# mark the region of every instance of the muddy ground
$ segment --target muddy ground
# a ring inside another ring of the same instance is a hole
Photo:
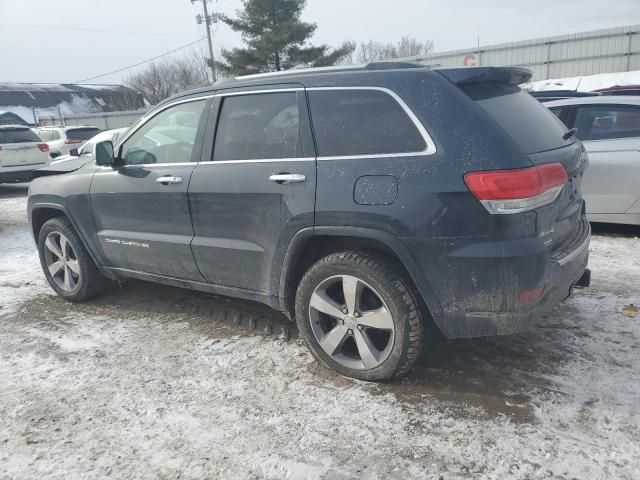
[[[0,186],[0,479],[63,478],[275,478],[303,479],[398,478],[555,478],[559,479],[640,478],[640,318],[623,315],[623,306],[640,301],[640,229],[604,227],[596,230],[591,248],[592,287],[579,291],[528,332],[516,336],[474,340],[437,340],[412,373],[392,383],[369,384],[340,377],[318,365],[297,338],[295,328],[278,314],[261,305],[140,282],[127,283],[84,305],[69,304],[54,296],[44,282],[26,220],[25,186]]]

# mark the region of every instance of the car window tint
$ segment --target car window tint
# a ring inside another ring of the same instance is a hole
[[[214,157],[215,161],[228,160],[294,158],[303,156],[302,152],[297,94],[293,92],[282,92],[233,96],[225,97],[222,104],[214,146]]]
[[[582,106],[578,108],[576,116],[575,125],[577,128],[577,136],[582,140],[599,140],[634,137],[640,137],[640,107],[628,106],[597,106]]]
[[[555,114],[558,118],[562,119],[562,117],[566,110],[566,108],[560,107],[553,107],[555,108],[550,108],[550,111]]]
[[[181,104],[170,107],[154,116],[140,127],[136,132],[132,134],[122,146],[120,156],[123,162],[127,164],[180,163],[191,162],[197,130],[205,103],[205,99]]]
[[[422,151],[426,149],[425,141],[413,122],[398,102],[387,93],[375,90],[322,90],[309,92],[312,122],[319,156],[343,156],[373,154],[387,154]]]
[[[70,139],[84,141],[88,140],[96,135],[102,131],[97,128],[77,128],[75,129],[70,129],[66,131],[66,136]]]
[[[28,128],[8,128],[6,129],[0,129],[0,144],[24,143],[35,142],[41,142],[42,140],[37,134]]]

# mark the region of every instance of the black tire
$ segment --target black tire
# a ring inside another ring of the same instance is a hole
[[[38,233],[38,250],[42,269],[49,284],[58,295],[71,302],[83,302],[103,292],[109,285],[108,279],[99,271],[84,245],[67,218],[63,217],[56,217],[46,221]],[[62,234],[68,242],[77,261],[78,277],[74,288],[70,292],[61,287],[53,277],[47,265],[47,256],[45,243],[50,234],[57,235]]]
[[[391,261],[384,257],[375,254],[347,251],[332,254],[321,259],[311,266],[302,279],[297,291],[295,306],[296,320],[300,334],[310,350],[319,362],[345,376],[368,381],[386,380],[408,372],[420,356],[425,340],[425,330],[416,298],[410,283],[401,270]],[[313,330],[310,309],[311,298],[315,290],[329,279],[341,275],[347,275],[363,281],[370,286],[385,304],[393,320],[393,341],[389,340],[390,348],[384,361],[373,368],[367,369],[351,368],[337,361],[322,348]]]

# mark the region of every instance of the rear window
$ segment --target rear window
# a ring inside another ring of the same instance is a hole
[[[397,101],[387,93],[377,90],[321,90],[309,92],[309,98],[314,130],[319,156],[345,156],[375,154],[392,154],[424,151],[426,147],[425,140],[411,119]]]
[[[35,142],[42,142],[41,138],[34,132],[27,128],[22,129],[0,129],[0,144],[24,143]]]
[[[101,130],[97,128],[79,128],[75,129],[70,129],[66,131],[66,135],[69,139],[85,141],[91,138],[101,132]]]
[[[461,89],[470,97],[478,103],[521,148],[526,153],[533,153],[550,150],[568,145],[574,142],[573,138],[562,140],[567,129],[558,118],[529,94],[523,91],[517,86],[502,84],[494,82],[479,82],[460,85]]]

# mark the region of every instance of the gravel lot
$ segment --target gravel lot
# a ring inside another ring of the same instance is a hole
[[[287,478],[291,479],[406,478],[640,478],[640,316],[630,318],[621,313],[625,304],[640,304],[640,230],[608,228],[595,234],[592,243],[592,287],[580,291],[527,333],[510,337],[436,342],[415,371],[399,381],[376,385],[340,378],[315,363],[284,319],[261,305],[132,281],[83,306],[66,303],[53,295],[44,282],[26,220],[26,187],[0,185],[0,479],[99,478]]]

